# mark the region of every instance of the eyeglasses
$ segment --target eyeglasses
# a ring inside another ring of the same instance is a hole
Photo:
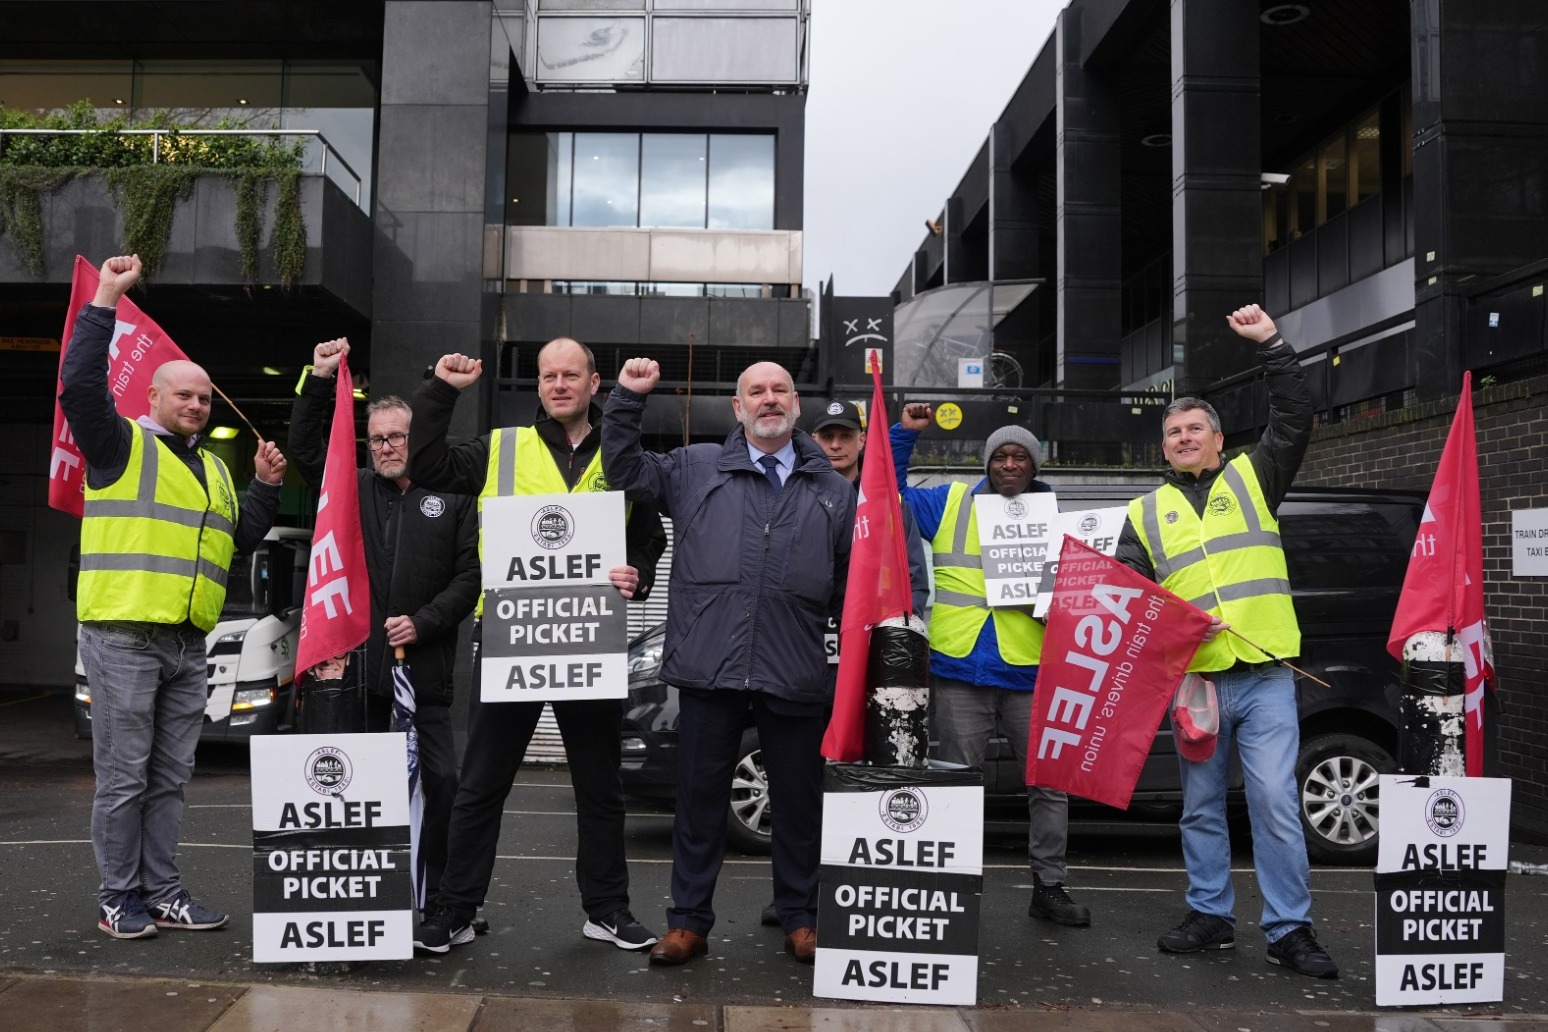
[[[390,445],[395,449],[402,449],[406,444],[408,437],[407,433],[397,432],[382,436],[368,436],[367,441],[368,446],[371,451],[379,451],[386,445]]]

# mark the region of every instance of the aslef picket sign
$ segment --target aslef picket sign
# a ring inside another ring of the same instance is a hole
[[[406,737],[403,733],[275,736],[254,736],[251,745],[253,835],[254,961],[259,963],[409,959],[414,953]]]

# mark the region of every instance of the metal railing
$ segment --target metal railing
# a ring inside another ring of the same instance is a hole
[[[89,129],[0,129],[0,156],[4,153],[5,139],[10,136],[58,136],[81,135],[152,136],[152,164],[159,163],[162,137],[225,136],[273,137],[314,137],[322,146],[320,174],[326,178],[330,154],[354,181],[354,201],[358,207],[361,203],[362,178],[320,130],[311,129],[269,130],[243,129],[131,129],[111,130]]]

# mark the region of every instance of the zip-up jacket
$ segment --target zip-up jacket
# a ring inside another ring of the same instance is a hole
[[[1270,411],[1268,424],[1249,460],[1270,513],[1277,516],[1278,508],[1293,482],[1309,444],[1313,421],[1312,402],[1295,350],[1277,334],[1259,346],[1258,357],[1267,377]],[[1223,463],[1198,475],[1169,470],[1163,475],[1166,482],[1181,491],[1201,519],[1216,479],[1227,466]],[[1158,581],[1154,565],[1131,519],[1123,527],[1115,554],[1116,559],[1152,581]]]
[[[412,482],[406,491],[367,468],[357,469],[361,521],[371,597],[371,625],[366,654],[366,688],[372,695],[391,696],[394,649],[387,644],[384,623],[389,616],[406,615],[413,621],[419,640],[404,649],[417,699],[422,703],[449,704],[453,698],[453,677],[459,623],[471,612],[480,594],[481,576],[477,550],[477,522],[472,498],[463,495],[430,491]],[[307,483],[320,486],[334,410],[335,381],[308,375],[293,406],[287,453]]]
[[[235,525],[222,528],[236,551],[250,551],[260,543],[272,525],[278,509],[280,488],[253,478],[242,501],[211,498],[202,435],[186,437],[169,432],[146,417],[136,424],[120,416],[108,384],[108,351],[115,324],[115,310],[87,304],[78,315],[61,370],[60,404],[87,465],[86,482],[91,497],[106,499],[122,494],[120,481],[132,465],[141,473],[150,467],[147,446],[156,443],[155,454],[182,461],[202,490],[211,514],[236,512]],[[191,598],[169,608],[165,599],[149,600],[137,611],[154,616],[141,622],[180,622],[184,620],[155,619],[175,610],[208,631],[219,613],[219,600],[212,598],[201,604]],[[104,609],[83,596],[77,609],[83,613],[136,611],[117,605]],[[225,485],[224,466],[212,454],[213,482]],[[224,598],[224,569],[219,570],[220,598]],[[89,595],[94,590],[87,577],[81,589]],[[160,470],[158,478],[170,477],[172,470]],[[230,555],[224,544],[219,554]],[[196,588],[197,578],[188,578]]]
[[[688,689],[761,691],[793,703],[824,704],[831,700],[823,638],[827,618],[841,616],[854,528],[856,492],[805,432],[794,432],[795,465],[778,494],[749,456],[745,433],[739,425],[721,445],[705,443],[676,448],[664,455],[644,452],[641,442],[641,423],[646,397],[619,386],[607,398],[602,426],[605,469],[613,485],[655,501],[674,522],[676,539],[662,673],[664,681]]]
[[[412,398],[409,479],[428,489],[450,491],[477,497],[484,491],[488,473],[490,448],[489,434],[453,445],[447,441],[448,426],[460,391],[432,375],[417,388]],[[639,579],[633,601],[645,601],[654,585],[658,561],[667,543],[656,504],[626,491],[626,500],[630,505],[626,528],[626,562],[637,570]],[[574,489],[602,445],[602,411],[592,403],[588,415],[592,430],[580,444],[572,447],[563,426],[538,407],[533,428],[546,445],[568,489]]]

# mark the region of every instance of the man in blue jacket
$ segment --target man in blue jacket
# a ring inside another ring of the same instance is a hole
[[[970,490],[962,483],[912,488],[906,478],[917,435],[931,424],[932,409],[927,403],[908,404],[890,433],[896,473],[904,504],[914,512],[922,536],[931,540],[937,594],[930,621],[933,720],[941,759],[981,768],[997,722],[1003,726],[1019,764],[1025,766],[1032,702],[1041,652],[1043,625],[1031,617],[1029,608],[987,606],[973,497],[991,492],[1007,496],[1051,490],[1037,478],[1041,449],[1033,433],[1014,423],[994,431],[985,443],[986,477]],[[1073,901],[1067,893],[1068,802],[1063,792],[1028,786],[1029,856],[1035,884],[1028,914],[1068,926],[1089,926],[1090,909]]]
[[[808,435],[795,429],[800,404],[788,371],[773,363],[756,363],[742,373],[732,405],[740,424],[722,444],[694,444],[660,455],[642,450],[641,424],[646,398],[660,380],[659,365],[649,358],[626,361],[604,409],[603,460],[612,486],[649,498],[674,520],[676,541],[662,671],[663,680],[679,688],[679,771],[668,933],[651,951],[652,964],[677,965],[706,953],[714,921],[713,893],[725,852],[725,823],[737,750],[750,710],[759,732],[773,813],[772,856],[775,904],[789,952],[806,964],[815,958],[822,797],[820,748],[830,696],[823,637],[827,616],[841,614],[855,517],[855,490],[831,465]]]

